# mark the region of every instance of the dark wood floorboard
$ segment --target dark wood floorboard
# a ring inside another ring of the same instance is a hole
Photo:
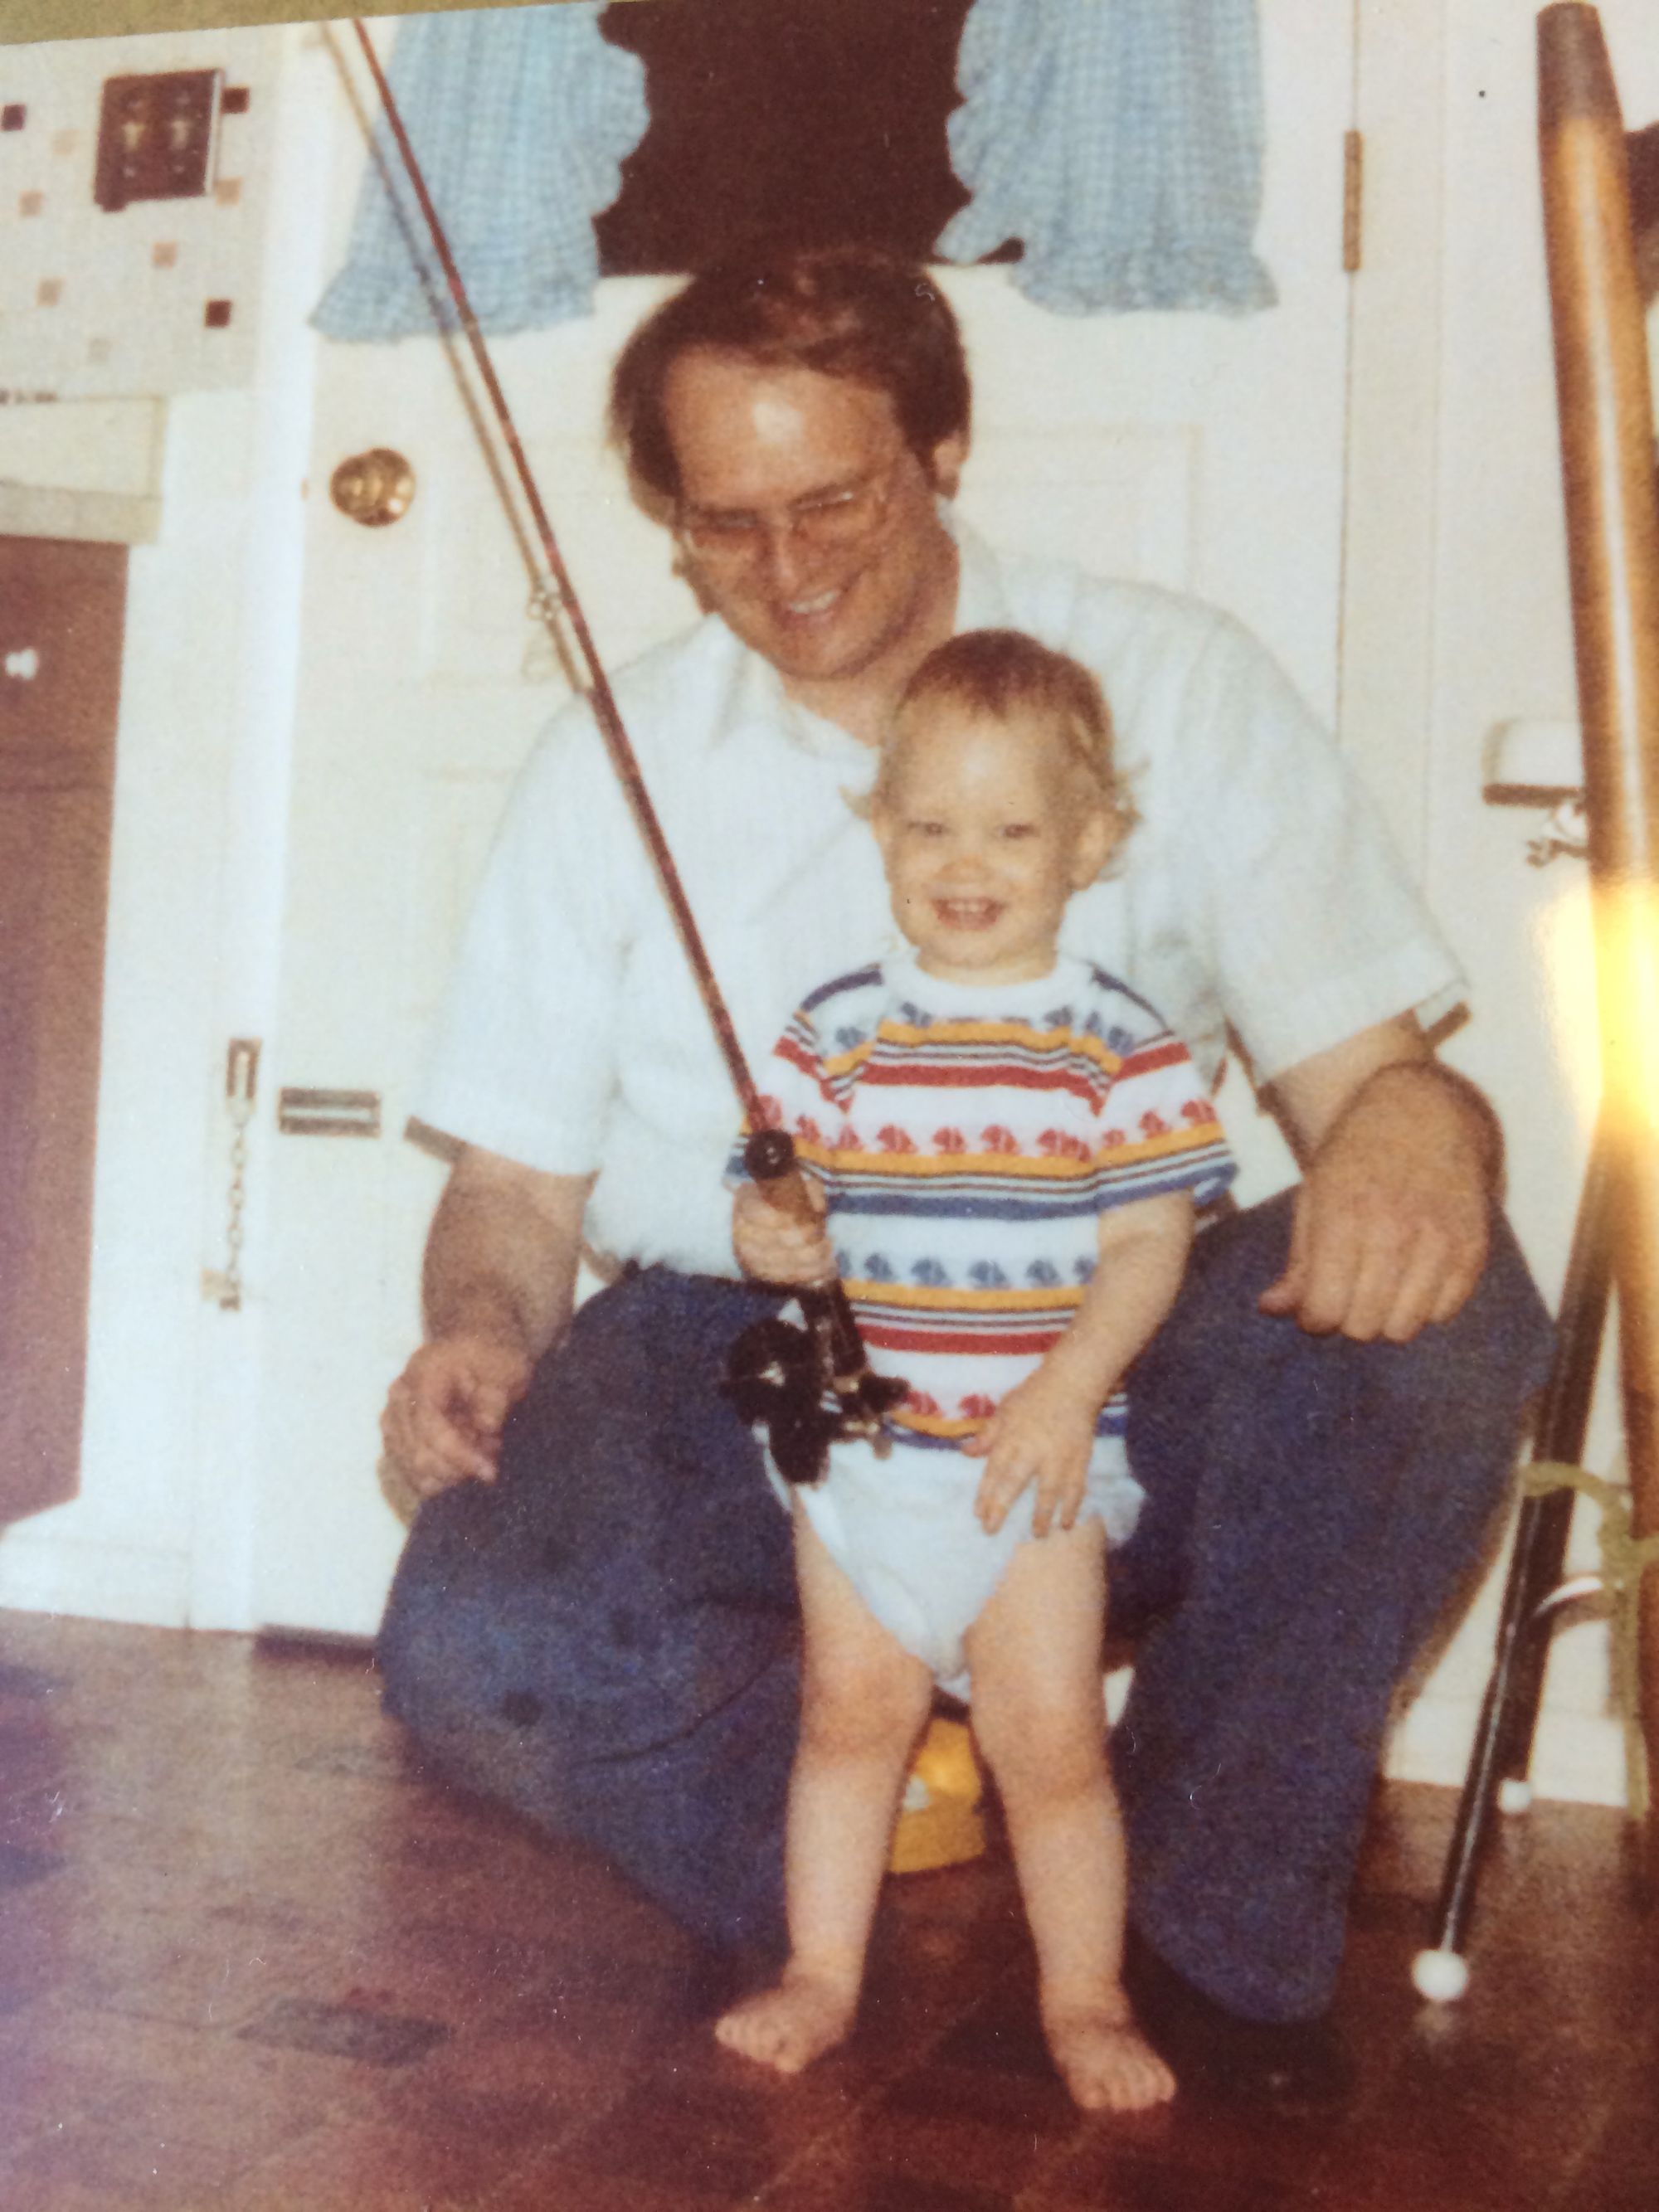
[[[796,2082],[775,2081],[716,2049],[707,2031],[708,1964],[646,1903],[580,1850],[544,1844],[505,1816],[426,1779],[378,1708],[376,1680],[360,1654],[261,1649],[247,1639],[121,1628],[0,1613],[0,2203],[7,2212],[1659,2212],[1659,2081],[1655,1926],[1637,1910],[1622,1859],[1620,1814],[1547,1803],[1502,1829],[1482,1895],[1470,1995],[1455,2008],[1425,2008],[1409,1987],[1452,1814],[1449,1791],[1395,1784],[1379,1794],[1340,2008],[1361,2069],[1358,2098],[1340,2120],[1294,2124],[1182,2100],[1152,2119],[1079,2118],[1058,2087],[1036,2035],[1030,1958],[1004,1859],[890,1884],[867,2002],[853,2044]]]

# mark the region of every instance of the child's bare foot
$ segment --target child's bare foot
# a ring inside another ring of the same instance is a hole
[[[785,2074],[795,2074],[847,2038],[856,2010],[858,1992],[838,1982],[790,1968],[776,1985],[743,2000],[722,2015],[714,2027],[715,2038],[726,2047]]]
[[[1044,2014],[1044,2033],[1051,2056],[1075,2102],[1084,2110],[1139,2111],[1168,2101],[1176,2088],[1174,2075],[1141,2035],[1125,2002],[1120,2000]]]

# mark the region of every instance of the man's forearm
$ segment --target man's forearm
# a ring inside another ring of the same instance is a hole
[[[1474,1084],[1436,1058],[1413,1020],[1408,1018],[1374,1026],[1336,1048],[1284,1073],[1270,1087],[1290,1139],[1304,1164],[1316,1156],[1340,1122],[1370,1103],[1405,1104],[1417,1085],[1424,1112],[1431,1117],[1449,1106],[1483,1160],[1489,1186],[1495,1188],[1501,1178],[1504,1152],[1501,1127],[1491,1105]]]
[[[1268,1085],[1269,1095],[1298,1159],[1305,1167],[1367,1082],[1386,1067],[1416,1065],[1430,1059],[1429,1048],[1414,1020],[1407,1018],[1374,1025],[1328,1050],[1286,1069]]]
[[[433,1338],[471,1335],[514,1349],[533,1361],[562,1335],[570,1319],[581,1246],[582,1220],[592,1177],[550,1176],[469,1149],[458,1160],[434,1218],[427,1248],[422,1285],[427,1330]]]
[[[1464,1135],[1471,1140],[1478,1152],[1488,1190],[1498,1192],[1504,1178],[1504,1144],[1502,1126],[1493,1108],[1478,1087],[1458,1071],[1425,1052],[1423,1057],[1389,1063],[1374,1071],[1350,1103],[1349,1112],[1392,1089],[1410,1101],[1416,1085],[1419,1101],[1432,1101],[1435,1106],[1451,1109]]]

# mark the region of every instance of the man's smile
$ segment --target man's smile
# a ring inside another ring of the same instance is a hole
[[[837,609],[851,587],[848,583],[823,589],[812,594],[776,602],[781,618],[793,623],[803,623],[821,621]]]

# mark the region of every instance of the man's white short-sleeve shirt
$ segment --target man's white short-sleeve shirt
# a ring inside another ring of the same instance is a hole
[[[957,628],[1018,628],[1080,659],[1099,676],[1112,714],[1118,763],[1140,817],[1110,876],[1073,898],[1060,939],[1065,950],[1121,975],[1158,1006],[1212,1085],[1231,1027],[1261,1082],[1372,1024],[1415,1009],[1430,1019],[1457,1001],[1462,979],[1352,773],[1274,662],[1242,628],[1218,611],[1146,586],[1103,583],[1066,565],[1001,560],[956,525],[963,559]],[[738,1105],[705,1009],[589,709],[579,701],[561,712],[531,757],[504,817],[467,930],[416,1112],[465,1142],[550,1173],[599,1176],[586,1224],[590,1242],[618,1256],[731,1274],[730,1199],[722,1180]],[[847,802],[870,789],[872,750],[787,699],[777,673],[712,616],[617,676],[617,700],[745,1054],[757,1066],[808,990],[897,944],[874,837]]]

